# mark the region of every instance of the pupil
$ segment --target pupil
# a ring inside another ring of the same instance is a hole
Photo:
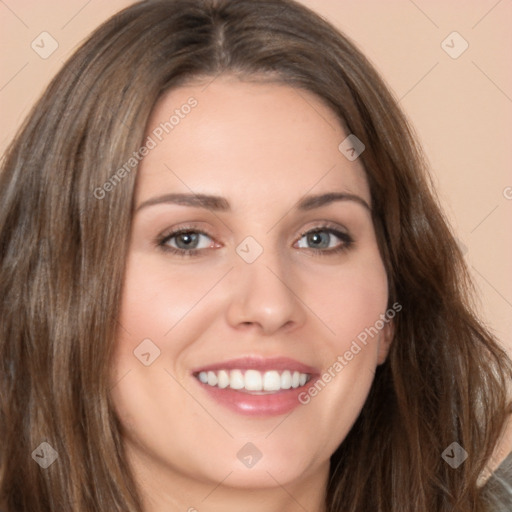
[[[312,233],[310,236],[310,242],[317,246],[321,245],[324,247],[328,247],[328,241],[326,238],[326,233],[320,233],[316,232],[318,233]],[[322,235],[324,235],[324,239],[323,241],[324,243],[322,244]]]
[[[177,239],[177,245],[180,246],[181,241],[185,248],[189,247],[194,244],[197,240],[198,235],[193,233],[182,233]]]

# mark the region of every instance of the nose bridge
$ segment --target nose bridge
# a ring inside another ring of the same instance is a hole
[[[232,293],[228,313],[228,321],[234,326],[238,324],[258,324],[263,331],[270,333],[285,325],[303,322],[303,312],[291,282],[293,270],[286,256],[272,240],[272,237],[266,236],[264,244],[260,244],[254,237],[247,237],[236,247],[237,259],[236,268],[232,276]]]
[[[285,261],[285,256],[271,237],[267,237],[264,247],[262,244],[258,249],[256,240],[248,240],[236,249],[241,261],[237,264],[241,287],[244,284],[247,288],[245,292],[251,291],[254,296],[258,295],[266,301],[269,305],[278,300],[285,300],[290,299],[291,291],[289,285],[287,286],[287,278],[291,273],[290,263]],[[245,259],[245,254],[251,254],[251,259]],[[242,253],[249,248],[248,253]]]

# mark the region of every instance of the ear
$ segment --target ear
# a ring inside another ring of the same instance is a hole
[[[394,337],[394,324],[393,320],[389,320],[384,326],[379,334],[377,352],[378,350],[377,359],[377,364],[379,365],[383,364],[386,360]]]

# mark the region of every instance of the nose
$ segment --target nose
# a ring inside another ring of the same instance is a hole
[[[304,323],[306,316],[305,306],[300,296],[300,285],[296,275],[294,281],[292,269],[276,256],[266,251],[254,262],[249,264],[244,261],[238,262],[231,276],[229,304],[227,310],[227,322],[236,329],[256,329],[265,335],[270,335],[280,330],[287,331],[295,329]]]

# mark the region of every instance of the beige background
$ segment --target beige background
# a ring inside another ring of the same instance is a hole
[[[300,0],[335,24],[357,43],[382,74],[412,122],[430,160],[440,196],[461,243],[481,297],[481,314],[512,354],[512,67],[510,63],[512,51],[512,0],[453,0],[449,2],[418,0],[357,1],[353,0]],[[126,0],[101,1],[97,0],[0,0],[1,47],[0,86],[0,106],[3,123],[0,132],[0,152],[4,149],[36,99],[81,39],[108,17],[133,2]],[[49,57],[43,59],[30,45],[36,46],[41,54],[51,49],[52,40],[41,32],[48,32],[59,46]],[[512,448],[512,433],[505,450]]]

